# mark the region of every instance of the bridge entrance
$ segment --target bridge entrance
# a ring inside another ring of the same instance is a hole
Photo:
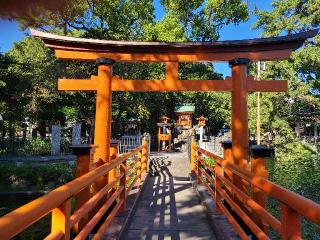
[[[138,239],[171,239],[176,240],[181,239],[203,239],[212,240],[216,238],[210,226],[205,212],[203,207],[200,203],[196,194],[192,187],[192,184],[189,177],[190,169],[187,152],[184,153],[167,153],[155,154],[150,156],[150,167],[149,171],[151,175],[142,191],[136,206],[128,223],[121,235],[121,239],[129,240]]]

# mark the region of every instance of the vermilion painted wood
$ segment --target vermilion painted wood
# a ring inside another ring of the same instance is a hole
[[[123,186],[124,186],[124,190],[121,192],[120,197],[120,201],[122,201],[122,205],[119,210],[120,212],[124,212],[126,209],[126,193],[125,188],[127,183],[126,178],[127,167],[126,166],[126,161],[124,161],[120,166],[120,173],[123,175],[120,181],[120,185]]]
[[[142,149],[141,164],[141,174],[146,174],[147,172],[147,168],[148,152],[148,142],[146,138],[144,138],[142,142],[142,145],[145,146],[147,146]]]
[[[257,175],[266,179],[268,179],[268,175],[269,176],[266,164],[266,159],[262,157],[252,157],[251,162],[251,172]],[[260,205],[264,208],[266,208],[267,200],[267,194],[257,188],[252,188],[252,198]],[[262,229],[266,232],[267,232],[267,226],[254,214],[253,217],[255,218],[256,222],[260,227]]]
[[[99,65],[98,68],[97,86],[96,95],[96,108],[95,117],[94,140],[94,145],[98,146],[94,154],[94,162],[110,162],[110,152],[111,128],[111,122],[112,94],[111,84],[112,76],[112,65],[111,64],[107,65]],[[108,175],[102,176],[93,184],[92,188],[94,193],[98,192],[108,181]],[[115,175],[112,172],[111,175]]]
[[[15,236],[34,223],[55,209],[61,207],[62,210],[56,211],[55,218],[62,216],[63,219],[64,214],[59,214],[64,211],[62,206],[67,201],[81,191],[81,190],[90,185],[98,178],[106,174],[111,170],[117,167],[129,158],[138,152],[143,148],[148,148],[148,144],[142,145],[135,149],[118,157],[117,159],[108,164],[105,164],[76,179],[57,188],[45,195],[38,198],[11,212],[0,218],[0,232],[1,240],[5,240],[10,239]],[[56,232],[62,230],[59,228],[63,225],[56,225],[53,229]],[[68,225],[70,228],[70,223]]]
[[[248,121],[247,88],[248,90],[247,81],[247,64],[237,64],[232,66],[232,71],[233,89],[231,94],[232,98],[232,111],[231,115],[232,119],[231,126],[232,124],[232,147],[233,163],[243,168],[247,168],[248,151],[249,147],[248,128]],[[238,179],[234,179],[237,185],[239,183]]]
[[[191,173],[195,173],[196,167],[196,149],[195,149],[197,145],[196,144],[195,139],[193,139],[191,140],[190,155],[190,163]]]
[[[221,209],[221,210],[224,214],[230,223],[236,231],[242,240],[248,240],[250,239],[246,233],[244,231],[239,224],[234,218],[229,211],[224,205],[223,203],[219,201],[219,202],[216,203],[219,205],[219,209]]]
[[[268,239],[267,235],[263,232],[263,230],[259,228],[255,222],[246,214],[234,200],[232,200],[225,190],[223,190],[220,186],[218,187],[217,187],[216,191],[218,191],[221,196],[225,199],[232,208],[244,222],[251,230],[255,235],[258,239]]]
[[[91,151],[87,152],[89,153],[81,154],[77,155],[76,166],[76,178],[77,178],[86,174],[90,171],[91,160]],[[82,190],[75,196],[76,204],[76,208],[77,210],[81,208],[90,198],[90,187],[88,186]],[[88,220],[88,214],[87,214],[82,217],[81,221],[74,226],[74,229],[77,233],[81,231],[81,230],[86,224]]]
[[[247,169],[248,135],[248,124],[247,93],[251,91],[283,91],[287,89],[287,82],[281,82],[276,83],[269,81],[256,82],[251,78],[247,78],[247,65],[238,62],[232,66],[232,77],[222,81],[184,81],[178,80],[178,62],[190,61],[194,62],[205,61],[226,61],[238,58],[247,58],[253,60],[267,60],[288,58],[292,51],[300,47],[307,38],[313,37],[317,34],[318,30],[282,37],[274,38],[219,42],[197,43],[163,43],[125,42],[75,38],[53,35],[32,30],[32,34],[42,38],[47,46],[55,49],[57,57],[63,59],[72,59],[92,61],[102,57],[122,61],[159,61],[166,62],[166,80],[145,80],[142,85],[140,80],[121,80],[116,77],[112,77],[112,65],[99,65],[98,70],[98,77],[92,77],[90,81],[82,80],[78,89],[73,86],[79,84],[75,81],[60,80],[59,89],[64,90],[93,90],[97,92],[96,109],[95,134],[94,144],[100,146],[95,154],[95,163],[110,162],[109,148],[111,125],[111,101],[112,91],[232,91],[232,137],[233,141],[232,156],[232,162],[221,162],[222,166],[232,171],[232,180],[242,191],[246,192],[248,185],[242,180],[244,179],[253,184],[253,180],[247,176],[243,177],[243,169]],[[94,188],[98,191],[106,184],[107,179],[101,177],[99,181],[96,180]],[[221,201],[216,202],[229,218]],[[167,138],[159,134],[159,138]],[[200,150],[197,156],[201,158]],[[133,186],[138,176],[129,188]],[[198,169],[199,167],[202,162],[198,162]],[[237,228],[238,224],[232,223]],[[197,171],[200,176],[201,171]]]
[[[198,147],[196,147],[195,150],[201,152],[208,157],[214,159],[216,162],[215,168],[216,172],[216,188],[221,189],[221,185],[218,185],[217,179],[226,186],[228,186],[230,191],[236,195],[238,200],[249,207],[253,212],[257,214],[262,221],[270,224],[276,231],[280,233],[282,239],[301,239],[301,216],[305,217],[316,224],[320,224],[320,205],[314,202],[288,190],[264,178],[242,168]],[[220,165],[224,170],[228,169],[232,172],[233,176],[237,176],[241,179],[243,179],[251,184],[253,188],[257,188],[264,192],[267,195],[272,197],[281,203],[281,223],[269,213],[262,206],[249,196],[248,197],[247,192],[237,186],[225,177],[223,176],[222,172],[217,173]],[[219,196],[216,190],[216,202],[231,223],[236,229],[239,234],[242,234],[232,216],[224,206],[217,196]],[[229,197],[231,199],[227,193],[228,196],[223,196],[225,199]],[[241,239],[247,239],[244,235]]]
[[[110,161],[112,161],[116,159],[118,155],[118,144],[111,144],[110,149]],[[108,175],[108,181],[111,182],[115,179],[117,178],[117,173],[118,169],[116,168],[112,170],[111,170]]]
[[[278,50],[259,52],[261,51],[242,52],[216,53],[210,53],[188,54],[187,52],[183,54],[165,53],[167,54],[158,53],[138,54],[113,52],[115,53],[97,52],[89,52],[78,50],[64,50],[56,49],[55,53],[58,58],[64,60],[94,61],[98,58],[111,58],[117,61],[124,62],[132,62],[136,61],[143,62],[200,62],[207,61],[211,62],[222,61],[228,61],[235,58],[248,58],[254,61],[260,61],[275,60],[288,59],[292,53],[291,49]]]
[[[103,188],[96,194],[85,203],[80,209],[76,210],[72,216],[70,218],[70,227],[74,226],[74,225],[88,213],[92,210],[99,200],[107,194],[123,176],[123,174],[120,174],[115,180],[111,182]]]
[[[63,234],[63,240],[69,240],[70,238],[70,224],[71,204],[71,200],[69,199],[64,202],[58,207],[53,209],[52,212],[51,231],[53,233],[61,231]]]
[[[114,218],[115,216],[123,205],[124,201],[125,200],[121,199],[120,200],[117,204],[112,210],[110,214],[108,216],[105,221],[101,226],[98,231],[94,236],[92,239],[93,240],[98,240],[102,239],[105,232],[109,226],[111,222]]]
[[[112,78],[112,65],[99,65],[98,68],[96,103],[95,123],[94,144],[98,146],[96,150],[94,156],[96,162],[99,159],[101,159],[105,162],[110,162],[110,152],[109,145],[110,147],[111,119],[111,114],[112,92],[111,84]]]
[[[302,239],[301,236],[301,215],[285,204],[281,203],[280,206],[280,216],[282,224],[281,231],[281,239],[289,240],[298,240]]]
[[[136,175],[138,178],[138,180],[136,181],[140,182],[141,180],[141,164],[142,166],[141,161],[142,155],[142,151],[141,151],[139,152],[138,153],[138,154],[136,162]]]
[[[271,227],[279,233],[281,232],[281,222],[273,216],[264,208],[256,202],[246,194],[244,193],[225,177],[221,175],[217,175],[217,178],[222,181],[225,185],[229,187],[233,193],[237,195],[240,200],[249,207],[256,213],[260,216],[260,219],[262,219],[266,222],[271,225]]]
[[[232,155],[233,163],[242,168],[247,168],[247,164],[249,145],[248,117],[248,110],[247,97],[248,93],[247,76],[247,64],[243,63],[232,64],[232,72],[233,88],[231,94],[232,109],[231,116],[232,147]],[[246,186],[240,177],[233,175],[232,178],[234,184],[245,192]],[[242,205],[241,201],[235,199],[242,209],[246,210]]]
[[[124,189],[124,186],[121,186],[116,192],[115,191],[102,206],[98,211],[90,220],[87,224],[81,231],[74,239],[75,240],[83,240],[87,239],[88,236],[96,225],[100,220],[106,212],[111,206],[116,199]]]
[[[146,92],[169,91],[198,91],[202,92],[211,91],[221,91],[228,92],[232,91],[232,78],[228,77],[224,80],[180,80],[167,74],[166,80],[133,80],[121,79],[117,76],[112,76],[112,91],[125,91]],[[90,79],[85,80],[81,79],[58,79],[58,90],[69,91],[97,91],[97,77],[92,75]],[[266,81],[256,81],[251,77],[247,77],[247,83],[248,87],[247,92],[254,92],[258,91],[263,92],[278,92],[287,91],[288,85],[287,81],[272,80]]]
[[[198,176],[202,176],[201,173],[201,166],[202,168],[201,164],[202,160],[201,162],[202,158],[202,154],[201,152],[197,152],[197,164],[198,162],[197,169],[197,174]],[[197,179],[197,183],[200,183],[199,180],[200,179]]]
[[[196,42],[175,43],[155,42],[134,42],[112,41],[93,39],[76,38],[51,34],[38,31],[31,29],[31,34],[41,38],[48,47],[55,49],[57,56],[62,59],[76,59],[80,60],[93,61],[98,58],[111,58],[118,61],[160,61],[167,62],[174,61],[179,61],[183,62],[188,61],[228,61],[235,58],[249,58],[252,60],[265,60],[284,59],[288,58],[291,52],[301,46],[307,38],[313,37],[317,34],[318,30],[314,30],[302,33],[295,34],[287,36],[261,39],[239,40],[234,41]]]

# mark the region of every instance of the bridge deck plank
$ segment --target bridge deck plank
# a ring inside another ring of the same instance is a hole
[[[186,153],[174,153],[170,154],[156,154],[151,156],[151,160],[150,171],[154,172],[154,176],[150,177],[142,194],[135,212],[131,219],[123,239],[127,240],[140,239],[172,239],[176,240],[181,239],[215,239],[206,217],[205,212],[196,195],[192,187],[188,177],[189,169],[188,159]]]

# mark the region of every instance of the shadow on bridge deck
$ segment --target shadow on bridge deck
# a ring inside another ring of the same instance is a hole
[[[189,170],[188,158],[186,153],[174,153],[170,154],[156,154],[151,156],[150,167],[150,172],[151,176],[146,184],[136,208],[125,231],[122,235],[122,239],[148,239],[146,240],[157,239],[159,240],[166,239],[180,240],[185,239],[215,239],[212,231],[209,226],[203,207],[199,202],[198,198],[192,187],[191,183],[188,176]]]

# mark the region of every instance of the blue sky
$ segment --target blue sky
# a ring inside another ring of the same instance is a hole
[[[230,25],[221,30],[220,36],[221,36],[220,40],[225,40],[244,39],[260,37],[261,33],[261,30],[251,30],[252,26],[257,19],[254,15],[250,14],[249,20],[245,23],[240,24],[236,26],[234,25]],[[17,22],[14,21],[0,20],[0,51],[5,52],[12,48],[14,42],[19,41],[25,36],[28,31],[21,31]],[[272,10],[271,0],[247,0],[249,7],[250,11],[253,11],[255,4],[259,9],[266,10]],[[227,63],[215,63],[216,70],[222,73],[226,76],[230,75],[230,70]],[[156,11],[156,18],[159,19],[164,15],[164,10],[161,5],[159,0],[154,0],[155,7]]]

